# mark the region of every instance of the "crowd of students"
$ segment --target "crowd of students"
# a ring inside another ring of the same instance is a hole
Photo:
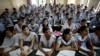
[[[76,51],[76,56],[87,56],[81,52],[83,52],[87,54],[89,56],[100,56],[100,12],[96,12],[94,7],[93,6],[90,10],[87,6],[81,5],[79,5],[75,6],[74,4],[70,4],[64,5],[59,4],[55,5],[47,4],[45,6],[41,6],[41,5],[37,7],[35,6],[29,6],[31,5],[26,6],[24,5],[19,8],[19,10],[18,11],[15,7],[11,12],[7,7],[5,10],[0,16],[0,38],[4,38],[3,43],[0,43],[1,44],[0,49],[0,55],[5,56],[26,56],[30,54],[32,52],[30,51],[39,50],[45,54],[45,56],[54,56],[56,55],[52,55],[56,52],[58,52],[62,50],[71,50]],[[55,36],[53,33],[54,31],[52,27],[54,26],[60,26],[62,27],[60,31],[63,34],[60,36]],[[42,49],[45,48],[51,49],[51,51],[47,52]],[[90,29],[94,30],[91,34],[89,30]],[[94,46],[98,47],[98,49],[95,49]]]

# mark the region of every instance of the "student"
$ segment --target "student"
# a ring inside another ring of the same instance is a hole
[[[75,18],[74,16],[74,22],[75,24],[79,24],[82,19],[80,11],[79,13],[78,11]]]
[[[67,50],[76,50],[74,51],[78,50],[78,48],[74,38],[72,35],[72,31],[71,30],[67,28],[68,29],[65,29],[61,37],[58,38],[56,47],[56,51]]]
[[[96,18],[92,19],[89,25],[89,27],[93,29],[93,26],[100,26],[100,13],[99,11],[96,15]]]
[[[81,26],[87,26],[87,20],[86,19],[82,19],[80,23],[80,24],[77,25],[79,29]]]
[[[79,28],[79,33],[75,34],[74,36],[78,45],[78,50],[80,51],[77,53],[77,56],[79,56],[82,55],[85,56],[87,54],[88,56],[94,56],[94,50],[93,50],[93,45],[92,45],[92,42],[91,43],[90,36],[89,36],[89,28],[87,26],[82,26]],[[82,54],[83,52],[86,53],[86,54]]]
[[[17,20],[17,24],[15,24],[14,29],[18,32],[16,33],[21,33],[22,31],[22,27],[24,24],[23,25],[23,20],[24,19],[20,18]]]
[[[67,28],[71,29],[72,32],[75,33],[77,32],[77,26],[73,23],[73,19],[71,18],[69,18],[68,21],[66,20],[68,22],[65,22],[61,30],[61,32],[65,31],[63,30]]]
[[[25,14],[24,21],[23,19],[24,24],[28,25],[29,23],[30,18],[29,14]]]
[[[52,34],[51,33],[49,28],[43,28],[43,33],[45,33],[41,36],[40,41],[38,47],[39,45],[39,50],[42,51],[45,55],[46,56],[52,56],[53,52],[54,52],[55,44],[55,39],[56,37]],[[42,49],[45,48],[51,49],[52,50],[47,52]]]
[[[11,18],[11,19],[14,23],[14,20],[16,20],[20,17],[18,17],[18,13],[17,12],[13,12]]]
[[[0,19],[0,23],[4,24],[5,28],[6,27],[10,25],[14,25],[13,24],[10,18],[7,17],[6,12],[4,12],[1,16],[3,17]]]
[[[56,17],[54,19],[54,25],[59,25],[60,26],[64,24],[64,22],[62,18],[60,13],[58,13],[60,12],[56,13]]]
[[[46,17],[48,21],[48,23],[52,25],[53,27],[54,22],[52,21],[54,21],[52,17],[51,17],[49,12],[47,12],[46,15]]]
[[[48,27],[50,30],[50,32],[53,32],[51,25],[49,24],[47,19],[45,18],[44,18],[41,25],[40,24],[39,33],[42,33],[42,29],[46,27]]]
[[[6,27],[5,33],[6,35],[2,44],[0,47],[0,54],[2,54],[2,56],[9,56],[9,52],[10,52],[16,49],[17,48],[16,44],[17,40],[15,35],[13,35],[13,31],[14,29],[10,27],[8,27],[7,29]]]
[[[37,33],[38,33],[39,27],[39,25],[37,23],[36,25],[33,19],[30,19],[30,24],[28,24],[28,26],[30,30],[31,31]]]
[[[100,26],[97,26],[94,30],[95,32],[90,34],[91,38],[91,40],[93,44],[95,47],[99,47],[99,49],[95,49],[94,47],[94,51],[95,50],[97,55],[100,56]]]
[[[35,19],[34,18],[35,23],[39,25],[40,27],[40,23],[41,24],[43,19],[41,18],[40,13],[37,13]]]
[[[32,50],[34,45],[36,34],[34,32],[30,32],[28,27],[25,25],[23,25],[22,28],[22,32],[19,36],[20,41],[19,42],[20,49],[18,49],[14,51],[10,52],[10,56],[20,56],[18,55],[27,56]]]

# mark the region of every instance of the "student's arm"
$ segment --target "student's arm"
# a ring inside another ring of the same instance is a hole
[[[91,56],[94,54],[93,46],[91,42],[92,41],[88,41],[87,43],[89,47],[89,49],[92,51],[87,51],[83,49],[79,46],[78,45],[79,50],[80,50],[86,53]]]
[[[76,44],[74,41],[73,47],[70,46],[65,48],[68,50],[76,50],[74,51],[78,50],[77,42]],[[70,47],[70,48],[69,49],[69,47]]]
[[[20,49],[23,50],[24,50],[23,45],[23,41],[24,43],[23,39],[20,39]]]
[[[78,50],[77,44],[75,43],[74,42],[74,47],[73,48],[70,46],[66,46],[60,47],[60,44],[57,44],[56,47],[56,51],[65,50]]]
[[[46,52],[42,49],[41,45],[42,47],[42,42],[40,41],[38,45],[39,50],[42,51],[45,55]]]
[[[77,25],[75,25],[75,29],[71,32],[75,33],[79,30],[78,29]]]
[[[56,49],[55,47],[56,51],[65,50],[67,48],[63,47],[60,47],[60,44],[57,43],[56,45]]]
[[[30,51],[33,47],[35,39],[33,38],[32,37],[31,44],[29,47],[28,51]]]
[[[93,45],[91,41],[86,42],[88,43],[89,47],[89,48],[91,51],[92,54],[94,52]]]
[[[51,52],[50,50],[50,55],[54,52],[55,48],[55,42],[53,42],[53,46]]]

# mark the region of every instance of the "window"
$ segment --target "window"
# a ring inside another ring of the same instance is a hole
[[[46,0],[39,0],[39,5],[45,6],[44,5],[46,4]]]
[[[37,6],[38,6],[37,0],[31,0],[32,6],[33,4]]]
[[[68,4],[72,4],[70,3],[75,4],[75,0],[68,0]]]

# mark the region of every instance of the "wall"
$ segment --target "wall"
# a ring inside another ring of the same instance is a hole
[[[2,13],[6,7],[7,8],[10,10],[12,10],[13,7],[16,7],[18,9],[20,6],[24,4],[27,5],[26,0],[0,0],[0,13]]]
[[[60,4],[58,3],[66,5],[68,1],[69,0],[56,0],[56,4]]]
[[[75,0],[75,5],[76,5],[80,4],[80,0]]]
[[[11,0],[0,0],[0,12],[1,12],[6,8],[12,9],[10,8],[12,8],[12,4]]]
[[[88,7],[91,8],[93,6],[97,7],[98,4],[100,0],[90,0]]]

